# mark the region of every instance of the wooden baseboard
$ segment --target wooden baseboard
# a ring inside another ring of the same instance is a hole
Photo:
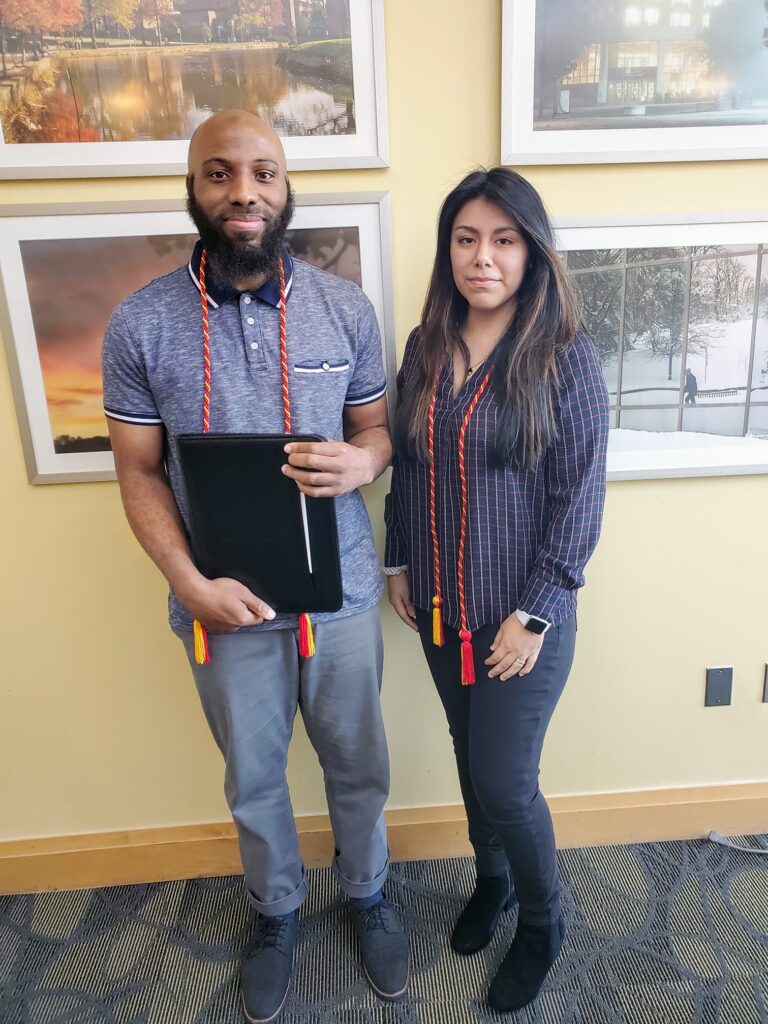
[[[230,823],[207,824],[33,839],[0,843],[0,893],[31,892],[234,874],[242,872],[234,826]],[[554,797],[548,798],[560,848],[692,838],[706,835],[711,830],[733,835],[768,832],[768,782]],[[393,861],[470,855],[471,851],[466,834],[466,821],[462,804],[387,811],[388,839]],[[307,867],[329,865],[334,845],[327,815],[297,817],[300,848]]]

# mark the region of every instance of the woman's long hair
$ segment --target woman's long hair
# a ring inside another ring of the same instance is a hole
[[[520,230],[528,246],[529,263],[516,297],[516,313],[493,354],[493,385],[498,405],[495,456],[500,463],[521,468],[534,467],[557,436],[553,397],[557,379],[557,352],[572,341],[580,326],[578,305],[555,249],[551,224],[538,193],[523,177],[505,167],[470,173],[445,199],[439,215],[436,257],[418,331],[418,354],[398,404],[395,427],[396,450],[426,460],[429,405],[436,377],[446,359],[450,366],[456,349],[469,366],[469,353],[460,333],[469,305],[455,285],[450,257],[452,228],[460,210],[471,201],[481,197],[507,214]]]

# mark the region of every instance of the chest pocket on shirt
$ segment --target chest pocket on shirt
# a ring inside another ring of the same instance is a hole
[[[331,439],[341,439],[343,414],[351,377],[350,360],[337,357],[324,359],[307,359],[292,364],[291,388],[296,401],[296,409],[300,411],[298,422],[305,424],[304,429]]]
[[[338,360],[328,359],[326,360],[313,360],[294,364],[294,372],[298,374],[325,375],[329,375],[333,374],[340,375],[348,374],[350,367],[349,360]]]

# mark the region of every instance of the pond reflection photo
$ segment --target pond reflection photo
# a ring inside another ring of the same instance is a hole
[[[202,7],[193,0],[53,0],[39,0],[34,5],[16,4],[0,8],[0,177],[168,173],[183,171],[187,141],[196,127],[214,111],[235,108],[257,113],[270,123],[283,140],[290,168],[380,166],[387,163],[386,115],[381,0],[241,0],[225,0]]]
[[[134,211],[111,209],[116,204],[103,204],[104,212],[46,215],[44,206],[35,214],[0,218],[0,273],[5,291],[0,296],[0,327],[8,351],[21,434],[31,483],[114,478],[114,468],[102,403],[100,356],[102,339],[111,311],[126,297],[155,278],[187,264],[197,236],[182,209],[147,213],[138,202]],[[389,217],[387,196],[379,193],[300,197],[286,242],[294,256],[362,286],[376,309],[382,336],[384,362],[390,380],[394,380],[395,365],[389,262]]]

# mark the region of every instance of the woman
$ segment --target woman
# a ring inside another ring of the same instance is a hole
[[[476,862],[476,890],[455,925],[450,943],[459,954],[473,954],[488,944],[515,887],[519,907],[518,932],[490,987],[490,1005],[503,1012],[518,1009],[535,998],[562,945],[564,931],[553,830],[547,803],[538,788],[539,762],[545,731],[569,673],[575,644],[577,590],[583,583],[582,570],[598,540],[605,490],[605,456],[608,428],[607,394],[595,348],[583,330],[540,197],[527,181],[505,167],[470,174],[447,197],[440,212],[436,258],[420,326],[410,334],[398,380],[394,470],[386,508],[388,597],[400,618],[420,634],[426,658],[448,718]]]

